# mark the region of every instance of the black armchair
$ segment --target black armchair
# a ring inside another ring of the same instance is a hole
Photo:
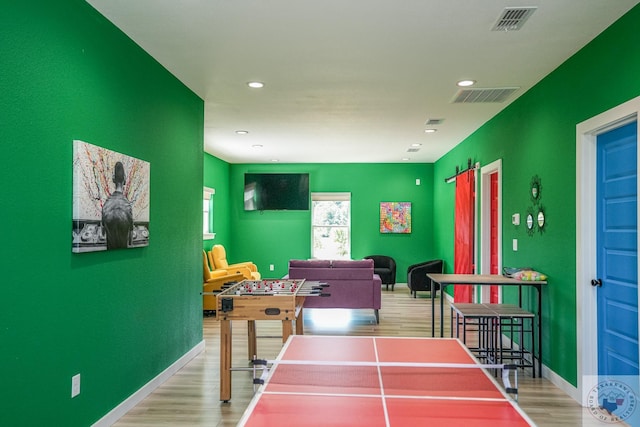
[[[367,259],[372,259],[374,262],[374,273],[379,275],[381,279],[383,285],[386,285],[386,290],[388,290],[390,284],[392,287],[392,292],[394,289],[396,278],[396,264],[394,259],[388,256],[382,255],[371,255],[363,258]]]
[[[443,273],[444,264],[443,260],[432,260],[426,262],[415,264],[408,267],[407,276],[407,283],[415,299],[417,295],[417,291],[431,291],[431,280],[427,277],[427,273]],[[436,291],[441,286],[436,285]]]

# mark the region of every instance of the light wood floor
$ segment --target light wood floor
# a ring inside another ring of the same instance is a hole
[[[120,427],[161,426],[235,426],[241,417],[253,395],[250,372],[233,372],[232,377],[233,396],[229,403],[219,402],[219,323],[212,317],[204,317],[205,350],[114,425]],[[338,329],[323,329],[311,323],[312,309],[305,312],[305,334],[387,336],[408,336],[431,337],[430,299],[427,293],[419,294],[417,299],[412,298],[405,284],[397,284],[394,292],[383,290],[382,308],[380,312],[380,323],[376,325],[373,310],[350,310],[353,318],[348,326]],[[569,396],[545,379],[531,378],[530,369],[519,374],[519,406],[540,426],[603,426]],[[277,321],[258,321],[257,326],[258,336],[266,336],[258,340],[259,358],[274,358],[282,347],[281,339],[267,337],[281,334],[281,324]],[[233,325],[233,366],[247,366],[247,331],[246,322],[235,321]],[[446,307],[445,336],[448,336],[448,311]]]

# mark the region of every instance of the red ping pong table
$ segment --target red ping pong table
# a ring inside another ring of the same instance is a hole
[[[457,339],[437,338],[422,338],[295,335],[289,338],[244,414],[238,425],[247,427],[302,426],[308,427],[347,426],[351,427],[456,426],[472,427],[479,426],[530,426],[535,425],[487,370],[477,365],[477,360]]]

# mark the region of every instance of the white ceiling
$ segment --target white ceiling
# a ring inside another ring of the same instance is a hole
[[[205,101],[205,151],[230,163],[285,163],[434,162],[520,96],[634,6],[638,0],[208,0],[86,0]],[[477,80],[476,88],[519,87],[504,103],[451,103],[458,90],[456,81],[467,78]],[[538,6],[519,31],[490,31],[505,7]],[[249,89],[245,83],[256,80],[265,82],[264,89]],[[427,119],[445,119],[440,126],[425,126]],[[422,144],[417,152],[406,152],[414,144]],[[438,128],[434,135],[423,132],[428,127]],[[237,135],[235,130],[248,130],[247,135]]]

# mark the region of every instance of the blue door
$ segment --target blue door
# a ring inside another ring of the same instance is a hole
[[[637,241],[637,123],[633,122],[600,135],[597,139],[598,158],[597,163],[597,198],[598,202],[597,235],[598,248],[597,265],[598,278],[591,283],[597,287],[598,349],[598,372],[599,376],[624,375],[638,375],[638,284]]]

